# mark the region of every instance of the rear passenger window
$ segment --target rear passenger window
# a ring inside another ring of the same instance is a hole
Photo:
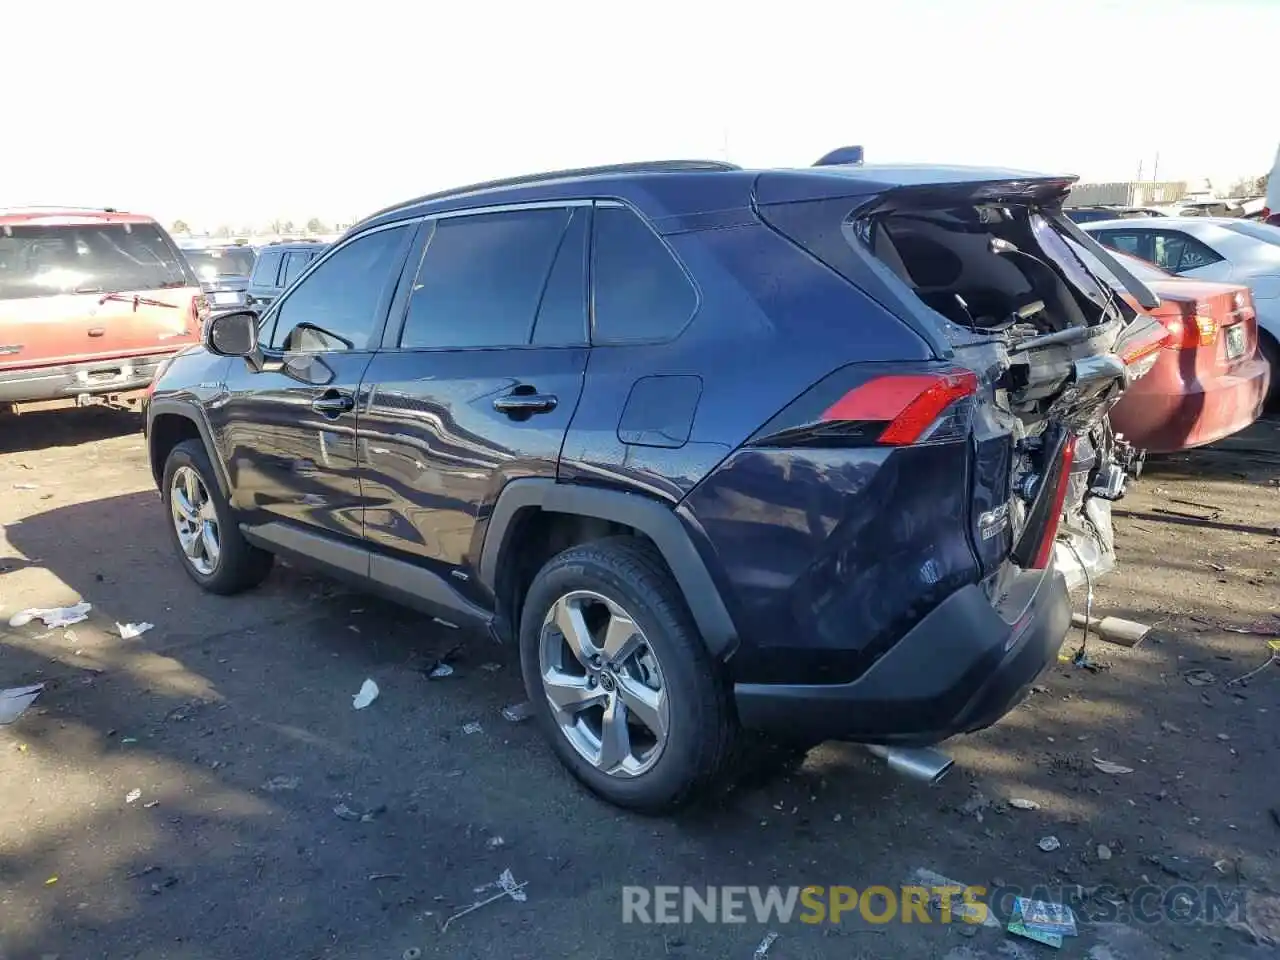
[[[572,211],[539,306],[532,342],[537,345],[550,346],[581,345],[587,343],[587,259],[589,248],[589,210],[584,207]]]
[[[593,275],[594,320],[592,336],[593,343],[616,343],[670,339],[680,333],[690,319],[697,305],[697,295],[687,275],[658,236],[631,210],[618,207],[598,207],[595,213]]]
[[[432,349],[517,346],[529,344],[537,312],[570,217],[568,208],[526,210],[445,218],[438,221],[424,253],[412,293],[400,346],[405,349]]]
[[[264,251],[257,259],[252,276],[252,281],[257,284],[271,286],[275,286],[283,254],[279,251]]]

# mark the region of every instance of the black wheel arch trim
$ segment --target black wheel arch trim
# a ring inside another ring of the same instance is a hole
[[[739,638],[733,620],[703,559],[681,521],[669,506],[640,495],[612,490],[561,483],[549,478],[523,478],[510,481],[501,490],[487,523],[480,552],[478,576],[483,586],[496,596],[498,568],[514,524],[522,511],[533,509],[610,521],[634,528],[652,540],[678,583],[708,650],[716,658],[727,659],[735,649]]]
[[[156,418],[163,415],[175,415],[190,421],[196,428],[215,471],[215,478],[224,497],[230,502],[232,491],[227,471],[213,438],[213,433],[203,409],[192,401],[174,398],[152,399],[147,405],[146,426],[148,457],[157,486],[162,484],[164,464],[155,462],[154,451],[154,432],[153,425]]]

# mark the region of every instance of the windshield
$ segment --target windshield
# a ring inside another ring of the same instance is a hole
[[[252,272],[255,259],[255,255],[251,248],[234,246],[202,249],[188,249],[183,251],[184,256],[200,280],[209,281],[228,276],[248,277]]]
[[[71,293],[94,293],[131,292],[196,285],[195,280],[181,255],[156,224],[97,224],[42,226],[17,225],[0,228],[0,299],[30,298]]]
[[[1280,245],[1280,227],[1254,221],[1244,220],[1236,220],[1219,224],[1227,229],[1273,245]]]

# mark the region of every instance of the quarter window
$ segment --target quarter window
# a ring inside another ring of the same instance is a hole
[[[617,343],[667,340],[679,334],[689,321],[697,305],[697,295],[688,277],[661,239],[630,209],[618,207],[600,207],[595,211],[593,277],[594,320],[592,339],[594,343]]]

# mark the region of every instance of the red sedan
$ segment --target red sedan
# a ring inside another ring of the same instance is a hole
[[[1209,444],[1237,432],[1252,424],[1262,412],[1269,388],[1270,366],[1259,353],[1256,315],[1251,294],[1247,286],[1185,279],[1173,276],[1147,262],[1118,252],[1108,251],[1158,295],[1162,303],[1151,313],[1170,333],[1149,371],[1130,386],[1110,415],[1114,429],[1136,447],[1155,453],[1168,453]],[[1090,255],[1080,252],[1102,277],[1110,277]],[[1129,299],[1116,280],[1112,282],[1118,293]]]

